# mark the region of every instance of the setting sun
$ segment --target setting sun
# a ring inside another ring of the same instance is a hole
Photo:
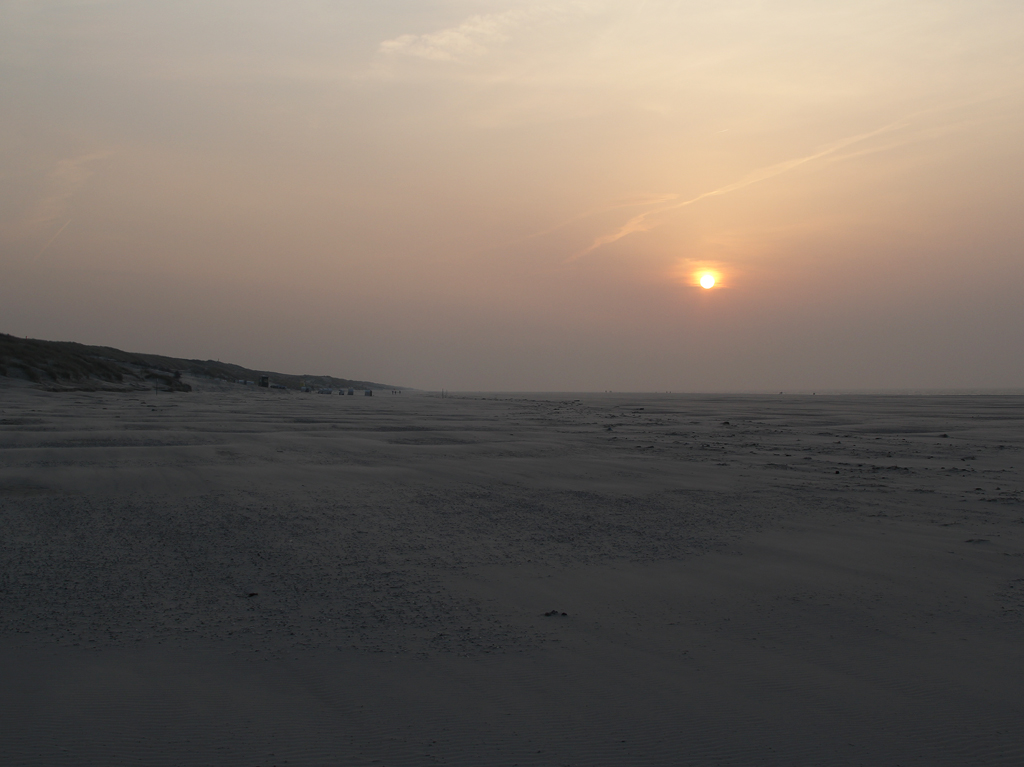
[[[710,289],[714,286],[716,281],[714,276],[710,273],[706,273],[701,276],[699,281],[702,288],[706,289]]]

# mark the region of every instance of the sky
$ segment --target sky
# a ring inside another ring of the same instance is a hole
[[[1017,0],[672,0],[289,0],[0,0],[0,332],[184,357],[230,361],[260,370],[333,375],[428,389],[528,391],[724,391],[1024,388],[1024,5]],[[697,280],[709,272],[717,284],[704,290]]]

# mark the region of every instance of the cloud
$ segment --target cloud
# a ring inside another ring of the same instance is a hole
[[[483,55],[493,46],[507,40],[511,30],[523,23],[528,13],[520,9],[494,14],[476,15],[453,27],[422,35],[408,34],[384,41],[379,46],[380,53],[391,55],[404,55],[439,61],[459,61]]]
[[[618,201],[581,213],[549,226],[542,230],[533,233],[506,244],[513,244],[545,236],[578,222],[597,215],[622,208],[661,204],[678,199],[679,195],[672,193],[670,194],[644,194],[635,198]]]
[[[68,226],[71,222],[70,217],[50,238],[38,252],[37,257],[41,256]]]
[[[95,164],[113,154],[111,150],[103,150],[57,161],[46,176],[38,197],[33,201],[28,200],[23,214],[5,223],[0,223],[0,237],[13,240],[40,241],[45,236],[45,242],[35,256],[41,256],[64,231],[72,221],[69,211],[74,201],[95,171]]]
[[[598,249],[634,233],[648,231],[657,224],[650,220],[660,214],[692,205],[706,198],[724,195],[787,172],[801,165],[833,154],[846,147],[905,126],[904,122],[895,122],[874,130],[841,139],[810,155],[785,161],[755,170],[739,180],[689,199],[643,212],[630,219],[615,231],[598,237],[586,249],[571,256],[567,261],[573,261]]]
[[[79,191],[93,173],[92,165],[97,161],[104,159],[112,154],[108,149],[89,153],[73,158],[58,161],[49,175],[47,192],[33,207],[25,223],[31,228],[43,226],[63,217],[72,199]]]

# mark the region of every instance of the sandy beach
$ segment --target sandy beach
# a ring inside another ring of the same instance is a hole
[[[1024,536],[1024,398],[1004,396],[427,395],[326,396],[197,383],[193,393],[47,393],[22,385],[0,389],[0,758],[3,765],[510,765],[1014,765],[1024,762]]]

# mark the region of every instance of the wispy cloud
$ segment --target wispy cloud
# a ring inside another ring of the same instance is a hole
[[[493,46],[507,40],[512,29],[520,25],[529,14],[523,10],[511,10],[500,13],[473,16],[456,26],[425,34],[407,34],[382,42],[379,47],[381,53],[392,55],[404,55],[439,61],[460,61],[485,54]]]
[[[57,162],[49,175],[46,194],[34,205],[25,222],[29,228],[36,228],[51,224],[64,217],[71,201],[94,172],[93,165],[98,161],[106,158],[112,154],[108,149],[85,154],[78,157],[65,159]]]
[[[113,154],[111,150],[102,150],[60,160],[53,164],[40,182],[35,199],[29,198],[24,201],[25,205],[20,214],[0,223],[0,237],[11,242],[20,241],[31,247],[28,243],[43,242],[36,253],[35,258],[42,256],[71,224],[75,198],[79,195],[95,171],[97,163]]]
[[[521,238],[518,242],[544,236],[591,217],[622,208],[661,204],[678,199],[679,194],[646,194],[637,198],[614,202],[576,215],[552,225],[544,229]]]
[[[37,254],[37,258],[45,253],[45,252],[66,228],[70,224],[72,219],[69,218],[47,241]]]
[[[596,238],[589,247],[571,256],[567,261],[573,261],[609,244],[613,243],[633,233],[648,231],[658,224],[653,219],[662,214],[692,205],[706,198],[724,195],[785,173],[797,167],[830,155],[852,145],[905,126],[906,122],[894,122],[875,130],[841,139],[810,155],[785,161],[758,169],[734,182],[683,201],[661,206],[636,215],[614,231]]]

